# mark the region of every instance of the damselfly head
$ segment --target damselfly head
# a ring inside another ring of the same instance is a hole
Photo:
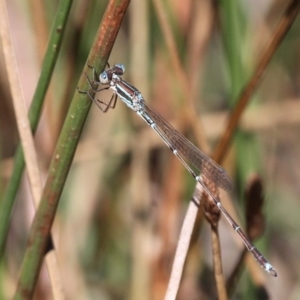
[[[125,69],[124,65],[120,64],[116,64],[111,68],[107,69],[101,73],[99,77],[99,81],[103,84],[109,84],[113,77],[113,75],[121,76],[124,74],[125,70]]]

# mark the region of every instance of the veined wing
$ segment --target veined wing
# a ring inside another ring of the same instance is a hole
[[[144,102],[145,110],[164,134],[166,138],[170,143],[178,152],[182,156],[186,158],[189,162],[209,179],[215,183],[220,187],[228,191],[231,191],[233,185],[231,180],[226,171],[214,161],[206,155],[201,151],[192,143],[175,129],[165,120],[163,118]]]

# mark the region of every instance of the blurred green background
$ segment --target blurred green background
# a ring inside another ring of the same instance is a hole
[[[91,108],[60,203],[53,229],[53,233],[66,299],[163,299],[182,220],[195,186],[194,180],[151,129],[119,100],[116,108],[104,114],[94,104]],[[121,63],[125,65],[126,71],[124,78],[140,90],[147,102],[182,133],[207,152],[207,143],[200,144],[205,139],[212,150],[223,133],[230,110],[234,107],[240,92],[251,76],[261,54],[266,47],[275,27],[287,5],[286,1],[231,1],[187,0],[143,1],[133,0],[130,5],[110,58],[110,64]],[[263,183],[265,199],[264,208],[266,227],[263,237],[255,243],[277,270],[279,276],[276,280],[259,268],[251,271],[244,269],[232,299],[269,299],[258,295],[256,282],[263,282],[271,299],[300,299],[299,275],[300,239],[299,201],[300,157],[299,133],[300,117],[298,54],[300,23],[296,20],[270,63],[259,87],[243,115],[231,149],[222,165],[235,181],[235,191],[229,195],[222,192],[222,201],[231,213],[230,201],[235,202],[236,210],[232,214],[243,224],[244,189],[254,174],[260,175]],[[60,53],[35,139],[42,179],[47,178],[47,169],[69,104],[108,1],[92,1],[76,0],[73,4]],[[9,17],[25,100],[28,108],[34,92],[58,1],[8,1]],[[0,273],[0,299],[9,299],[13,295],[34,211],[25,171],[15,204]],[[214,299],[216,291],[212,273],[212,265],[209,226],[203,221],[191,248],[178,299]],[[2,194],[10,177],[16,145],[19,141],[7,77],[1,52],[0,57],[0,141],[1,169],[0,192]],[[220,223],[221,245],[225,276],[229,276],[244,246],[227,223],[223,219]],[[53,299],[46,269],[43,267],[34,299]],[[108,102],[112,93],[108,91],[97,96]],[[167,36],[162,26],[171,28],[171,36]],[[168,39],[173,37],[176,49],[171,48]],[[161,19],[162,10],[167,17],[165,26]],[[191,123],[189,111],[196,116]],[[176,54],[181,65],[176,65]]]

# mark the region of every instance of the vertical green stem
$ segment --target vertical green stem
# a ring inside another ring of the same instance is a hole
[[[42,65],[41,72],[29,111],[29,119],[32,131],[35,133],[41,113],[43,103],[50,81],[60,48],[65,27],[68,19],[69,13],[73,0],[61,0],[57,12],[50,35],[49,44],[48,44],[44,60]],[[0,257],[2,256],[9,225],[9,221],[12,209],[14,203],[25,165],[23,150],[20,144],[19,144],[15,155],[12,175],[4,192],[3,197],[0,202],[0,218],[1,222],[0,231]]]
[[[80,94],[76,90],[69,110],[50,165],[48,176],[39,207],[35,216],[30,234],[27,248],[21,269],[17,290],[14,299],[31,299],[46,249],[50,231],[59,201],[72,161],[91,103],[90,99],[85,95]],[[89,56],[87,64],[92,65],[98,70],[104,68],[109,56],[130,0],[110,0],[108,5]],[[86,66],[79,81],[78,88],[81,90],[88,90],[89,86],[84,75],[89,72],[89,68]]]

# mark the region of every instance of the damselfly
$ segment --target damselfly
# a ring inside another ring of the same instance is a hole
[[[160,137],[173,153],[181,162],[198,183],[199,182],[207,194],[214,202],[223,214],[229,223],[239,235],[246,247],[252,254],[257,261],[267,272],[276,277],[277,273],[273,267],[268,261],[254,245],[226,210],[223,206],[218,198],[214,196],[202,181],[200,176],[196,174],[190,165],[194,166],[197,169],[206,177],[220,187],[228,191],[232,191],[232,183],[228,175],[224,169],[201,151],[193,144],[176,130],[146,103],[141,93],[133,86],[121,78],[125,71],[125,67],[121,64],[117,64],[112,67],[107,69],[100,74],[98,82],[96,79],[96,73],[95,68],[89,67],[93,69],[93,81],[91,81],[87,75],[87,79],[94,93],[107,89],[111,89],[113,94],[109,102],[106,103],[94,97],[88,92],[79,91],[79,92],[88,94],[92,101],[105,113],[110,108],[114,108],[118,97],[130,108],[138,114]],[[94,85],[98,85],[96,89],[93,88]],[[99,88],[102,84],[106,87]]]

